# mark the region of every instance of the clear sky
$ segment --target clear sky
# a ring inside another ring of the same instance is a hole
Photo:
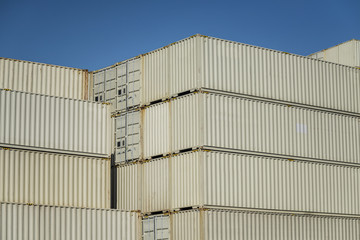
[[[276,0],[230,1],[194,1],[154,0],[140,1],[136,0],[102,1],[70,1],[66,0],[50,1],[44,1],[0,0],[0,57],[6,57],[53,64],[95,70],[161,47],[168,44],[198,33],[211,36],[284,51],[302,55],[306,55],[354,38],[360,39],[360,0],[326,0],[280,1]]]

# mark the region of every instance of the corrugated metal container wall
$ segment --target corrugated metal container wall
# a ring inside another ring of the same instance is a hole
[[[148,162],[142,164],[143,171],[142,198],[142,212],[154,212],[164,210],[175,210],[188,207],[199,206],[219,206],[261,209],[284,210],[303,212],[316,212],[346,214],[360,214],[360,167],[354,167],[303,161],[291,161],[283,159],[261,157],[246,155],[216,152],[205,152],[199,151],[179,154],[170,158],[162,158]]]
[[[216,240],[220,239],[233,240],[243,239],[250,240],[305,240],[337,240],[341,239],[352,240],[358,240],[360,236],[360,218],[328,217],[309,215],[280,214],[264,213],[246,212],[231,210],[212,210],[204,211],[192,210],[175,213],[171,215],[171,220],[172,240]]]
[[[182,208],[190,206],[207,205],[264,209],[288,210],[292,211],[349,214],[355,214],[360,215],[360,167],[354,167],[303,161],[291,161],[282,159],[259,157],[248,155],[233,154],[216,152],[191,152],[177,155],[171,158],[171,178],[172,208]],[[163,178],[153,174],[153,185],[158,186],[158,191],[162,193]],[[162,160],[164,166],[167,160]],[[149,167],[145,163],[144,168]],[[144,177],[144,183],[148,180]],[[147,201],[144,195],[144,202]]]
[[[360,40],[358,40],[352,39],[352,40],[345,42],[321,51],[317,52],[313,54],[309,55],[309,57],[317,59],[346,65],[354,67],[360,67]]]
[[[10,89],[18,91],[22,91],[68,98],[86,100],[91,99],[88,97],[89,89],[89,74],[87,70],[84,70],[66,67],[19,60],[3,58],[0,58],[0,89]]]
[[[127,164],[129,165],[124,165],[117,167],[117,209],[128,210],[133,211],[137,211],[141,209],[141,180],[142,182],[141,165],[139,164]]]
[[[28,203],[35,204],[80,207],[103,208],[110,208],[110,160],[105,160],[97,158],[84,157],[72,155],[51,154],[42,152],[11,150],[0,150],[0,202]]]
[[[84,155],[100,156],[109,157],[112,151],[113,133],[110,106],[92,102],[21,92],[0,90],[0,112],[5,114],[0,114],[0,145],[26,149],[41,149],[53,152],[63,152]]]
[[[180,97],[168,102],[153,105],[145,110],[143,133],[144,137],[144,148],[143,157],[148,158],[152,156],[172,152],[176,152],[183,149],[205,146],[230,151],[244,151],[262,155],[265,154],[280,155],[290,158],[307,158],[345,162],[360,163],[360,123],[358,118],[344,115],[279,104],[270,103],[225,95],[215,94],[200,94],[196,93]]]
[[[171,196],[171,192],[175,190],[171,189],[175,186],[180,188],[184,187],[181,185],[174,185],[171,181],[171,171],[169,163],[170,158],[160,158],[161,160],[152,161],[141,164],[142,179],[142,183],[140,186],[142,193],[141,197],[142,199],[142,212],[153,212],[158,211],[171,210],[170,206]],[[186,169],[190,171],[190,169]],[[195,182],[192,184],[196,184]]]
[[[155,100],[168,98],[188,90],[199,88],[205,88],[290,102],[333,109],[342,111],[360,113],[360,71],[354,68],[326,62],[273,50],[248,45],[214,38],[197,35],[143,55],[143,90],[142,103],[146,104]]]
[[[47,240],[51,239],[66,240],[87,240],[91,239],[114,240],[137,240],[141,238],[141,220],[138,213],[115,210],[97,209],[76,208],[52,206],[33,206],[16,204],[0,203],[0,239],[5,240],[30,240],[34,239],[39,240]]]
[[[141,123],[142,127],[141,130],[143,134],[142,138],[143,144],[142,143],[143,155],[141,156],[148,157],[162,154],[166,154],[172,151],[170,140],[170,126],[171,122],[170,115],[171,102],[166,102],[164,103],[156,104],[142,110],[141,113]]]

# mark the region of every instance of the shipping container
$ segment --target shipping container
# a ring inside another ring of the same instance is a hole
[[[360,167],[349,166],[305,161],[295,161],[291,159],[284,159],[211,151],[193,151],[169,157],[156,159],[148,162],[122,166],[118,170],[118,179],[117,184],[126,185],[122,189],[118,187],[119,205],[124,207],[123,202],[138,203],[124,206],[129,208],[117,208],[128,210],[140,210],[147,213],[176,210],[192,207],[206,207],[211,206],[244,208],[249,209],[280,210],[286,210],[294,212],[312,212],[340,214],[355,214],[360,216]]]
[[[92,99],[89,96],[89,90],[93,89],[89,82],[89,74],[88,70],[79,69],[53,65],[5,58],[0,58],[0,89],[9,89],[19,91],[62,97],[84,100]]]
[[[353,39],[337,45],[320,51],[309,55],[309,57],[316,59],[321,60],[327,61],[335,63],[342,64],[354,67],[360,67],[360,40]]]
[[[17,150],[13,149],[0,149],[0,202],[26,203],[31,204],[51,205],[92,208],[110,208],[110,160],[106,159],[78,156],[74,155],[54,154],[42,152]]]
[[[122,112],[127,110],[136,108],[140,106],[141,74],[141,57],[136,57],[113,65],[93,72],[94,78],[94,100],[98,102],[107,102],[111,103],[113,107],[116,112]]]
[[[168,215],[160,215],[156,216],[147,216],[143,217],[142,224],[142,233],[143,231],[142,239],[145,240],[169,240],[170,238],[170,216]]]
[[[47,240],[51,239],[64,240],[88,240],[92,239],[105,240],[137,240],[141,238],[141,220],[139,213],[115,210],[103,209],[77,208],[40,205],[27,205],[7,203],[0,203],[0,239],[5,240]]]
[[[0,133],[0,146],[32,150],[41,150],[60,153],[68,153],[80,155],[87,155],[103,157],[109,157],[113,149],[113,130],[110,106],[98,103],[50,96],[37,94],[14,91],[0,90],[0,113]]]
[[[232,240],[246,239],[247,240],[308,240],[338,240],[342,239],[351,240],[358,240],[360,236],[360,218],[355,218],[339,217],[277,213],[251,212],[231,210],[210,209],[208,210],[193,210],[178,212],[170,215],[170,223],[171,240],[217,240],[221,239]]]
[[[210,90],[250,97],[264,99],[315,108],[320,108],[342,113],[359,116],[360,110],[360,70],[356,68],[328,62],[288,53],[206,36],[198,34],[137,57],[135,81],[132,89],[129,81],[121,80],[128,89],[127,93],[136,92],[130,97],[120,97],[122,102],[135,101],[133,105],[127,102],[128,106],[138,105],[148,105],[154,102],[178,96],[196,90]],[[126,63],[126,61],[95,71],[93,75],[100,74],[108,69],[118,68]],[[118,100],[117,110],[124,110],[125,102],[120,108]]]
[[[236,96],[208,93],[195,93],[176,98],[169,101],[152,105],[142,110],[142,131],[143,159],[152,157],[195,148],[220,149],[225,151],[242,152],[263,155],[280,156],[290,158],[301,158],[325,161],[360,163],[360,123],[359,118],[331,112],[310,109],[277,103],[247,99]]]

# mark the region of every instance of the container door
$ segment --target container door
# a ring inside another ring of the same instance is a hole
[[[139,106],[140,104],[140,71],[135,71],[137,72],[133,72],[129,73],[128,78],[128,99],[127,97],[128,102],[128,106],[129,108],[133,108]]]
[[[127,114],[127,120],[126,124],[127,124],[126,128],[127,134],[127,160],[131,160],[138,159],[140,156],[140,118],[141,114],[139,110],[135,112],[131,112]]]
[[[166,240],[170,239],[169,229],[170,227],[170,220],[169,216],[160,216],[155,218],[155,240]]]
[[[155,239],[155,235],[154,222],[155,224],[154,218],[147,218],[142,220],[143,238],[145,240],[153,240]]]
[[[117,88],[117,111],[122,112],[126,111],[127,109],[127,86],[125,85],[123,85]]]

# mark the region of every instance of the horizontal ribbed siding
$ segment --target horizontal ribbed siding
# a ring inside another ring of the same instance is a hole
[[[34,93],[75,99],[88,100],[88,88],[89,74],[87,70],[78,69],[58,66],[32,62],[4,58],[0,58],[0,89],[10,89],[18,91],[30,92]]]
[[[30,149],[40,149],[53,152],[64,152],[82,155],[102,156],[106,157],[110,156],[112,149],[112,121],[110,117],[110,110],[109,106],[91,102],[22,92],[0,90],[0,112],[4,114],[0,114],[0,146],[13,146],[17,148]]]
[[[34,204],[53,205],[79,207],[106,208],[110,208],[110,161],[97,158],[84,157],[71,155],[52,154],[41,152],[14,150],[2,150],[0,152],[0,202],[29,203]]]

